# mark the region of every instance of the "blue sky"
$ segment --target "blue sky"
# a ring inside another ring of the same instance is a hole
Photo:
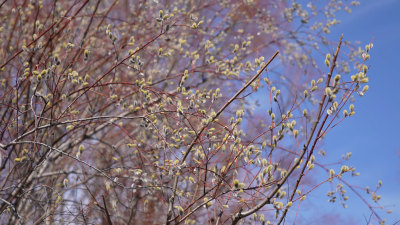
[[[383,218],[387,218],[387,224],[393,224],[400,219],[400,127],[400,121],[397,117],[400,107],[400,76],[398,67],[400,67],[400,0],[362,0],[361,5],[350,14],[343,14],[338,17],[343,22],[332,29],[330,39],[335,40],[343,33],[346,40],[354,41],[359,40],[363,46],[373,40],[374,47],[371,51],[371,58],[368,62],[370,69],[368,73],[370,80],[370,89],[364,97],[356,99],[356,115],[333,129],[325,140],[325,148],[327,152],[332,152],[339,156],[344,153],[351,151],[353,154],[350,164],[356,167],[361,174],[357,179],[350,179],[351,182],[364,186],[374,187],[380,178],[384,183],[379,193],[382,197],[381,204],[393,210],[392,214],[381,213]],[[343,213],[352,217],[361,224],[367,224],[362,220],[369,215],[367,207],[357,200],[350,200],[349,208],[344,211],[334,206],[334,212]]]

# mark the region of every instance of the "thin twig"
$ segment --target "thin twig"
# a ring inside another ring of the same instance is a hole
[[[107,221],[109,225],[112,225],[112,223],[109,212],[108,211],[107,205],[103,194],[102,196],[103,203],[104,205],[104,209],[106,213]]]

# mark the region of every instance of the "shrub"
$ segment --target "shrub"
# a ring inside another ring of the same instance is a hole
[[[0,126],[1,154],[0,220],[12,224],[22,223],[125,224],[236,224],[244,221],[263,224],[279,224],[286,218],[295,221],[297,217],[288,215],[289,208],[300,205],[307,195],[322,183],[333,182],[338,187],[327,194],[332,202],[339,198],[345,207],[345,187],[355,191],[370,207],[374,220],[383,221],[361,194],[342,178],[346,173],[357,175],[354,167],[342,166],[339,172],[318,162],[324,157],[320,140],[335,126],[355,113],[352,101],[355,94],[362,95],[368,90],[367,62],[372,43],[362,49],[346,41],[332,42],[326,38],[331,28],[340,21],[335,19],[336,12],[347,11],[359,3],[346,1],[326,1],[302,5],[293,1],[260,1],[254,0],[210,1],[93,1],[3,1],[0,6],[1,54]],[[367,190],[374,201],[380,200],[375,190]],[[313,171],[314,166],[326,173],[325,179]],[[348,152],[340,166],[351,156]]]

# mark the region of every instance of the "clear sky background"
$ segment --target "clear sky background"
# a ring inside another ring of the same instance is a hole
[[[383,181],[383,186],[378,194],[382,195],[381,205],[393,210],[392,214],[381,213],[382,217],[387,219],[387,224],[400,224],[400,121],[399,117],[400,107],[400,50],[400,0],[361,0],[361,5],[350,14],[342,14],[337,17],[342,23],[333,28],[329,39],[336,40],[343,33],[346,40],[354,41],[359,40],[363,46],[373,40],[374,47],[371,51],[371,58],[367,63],[370,67],[368,74],[370,78],[369,84],[370,88],[364,97],[358,98],[355,104],[356,112],[355,116],[345,121],[333,129],[325,139],[325,150],[339,156],[351,151],[353,155],[349,164],[357,168],[361,175],[355,179],[348,179],[353,183],[365,186],[375,187],[379,179]],[[360,201],[351,196],[355,200],[349,200],[348,209],[342,210],[339,204],[333,207],[333,212],[339,215],[345,215],[351,217],[358,224],[367,224],[364,219],[370,216],[368,208]],[[327,189],[322,187],[321,191],[326,193]]]

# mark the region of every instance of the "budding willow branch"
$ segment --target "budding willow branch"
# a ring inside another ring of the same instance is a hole
[[[211,121],[201,127],[200,132],[199,132],[191,143],[180,161],[181,164],[185,161],[187,157],[201,135],[208,125],[214,121],[235,99],[249,86],[256,80],[267,67],[275,58],[279,53],[277,50],[274,54],[262,68],[259,72],[255,75],[238,91],[221,107]],[[168,209],[167,220],[166,225],[170,224],[170,219],[172,215],[173,206],[176,193],[177,186],[179,177],[175,175],[173,186],[172,195],[169,201],[169,205]]]
[[[236,225],[240,219],[244,218],[252,214],[260,209],[267,204],[270,204],[271,200],[286,181],[289,177],[299,165],[302,159],[306,153],[309,146],[311,142],[317,127],[321,118],[323,106],[326,99],[326,94],[324,94],[321,99],[317,115],[317,119],[314,123],[309,136],[306,143],[303,147],[302,152],[299,158],[291,167],[287,173],[280,181],[265,199],[257,205],[251,209],[245,212],[240,212],[235,215],[232,220],[232,225]],[[328,87],[333,71],[335,67],[338,54],[341,46],[343,35],[340,38],[339,43],[337,48],[333,59],[325,86]],[[307,161],[302,169],[304,170],[311,155],[315,147],[315,145],[318,140],[318,135],[314,141],[314,142],[309,155],[307,157]],[[323,122],[319,131],[321,130],[327,118]],[[303,173],[300,173],[300,179],[297,181],[300,182]]]

